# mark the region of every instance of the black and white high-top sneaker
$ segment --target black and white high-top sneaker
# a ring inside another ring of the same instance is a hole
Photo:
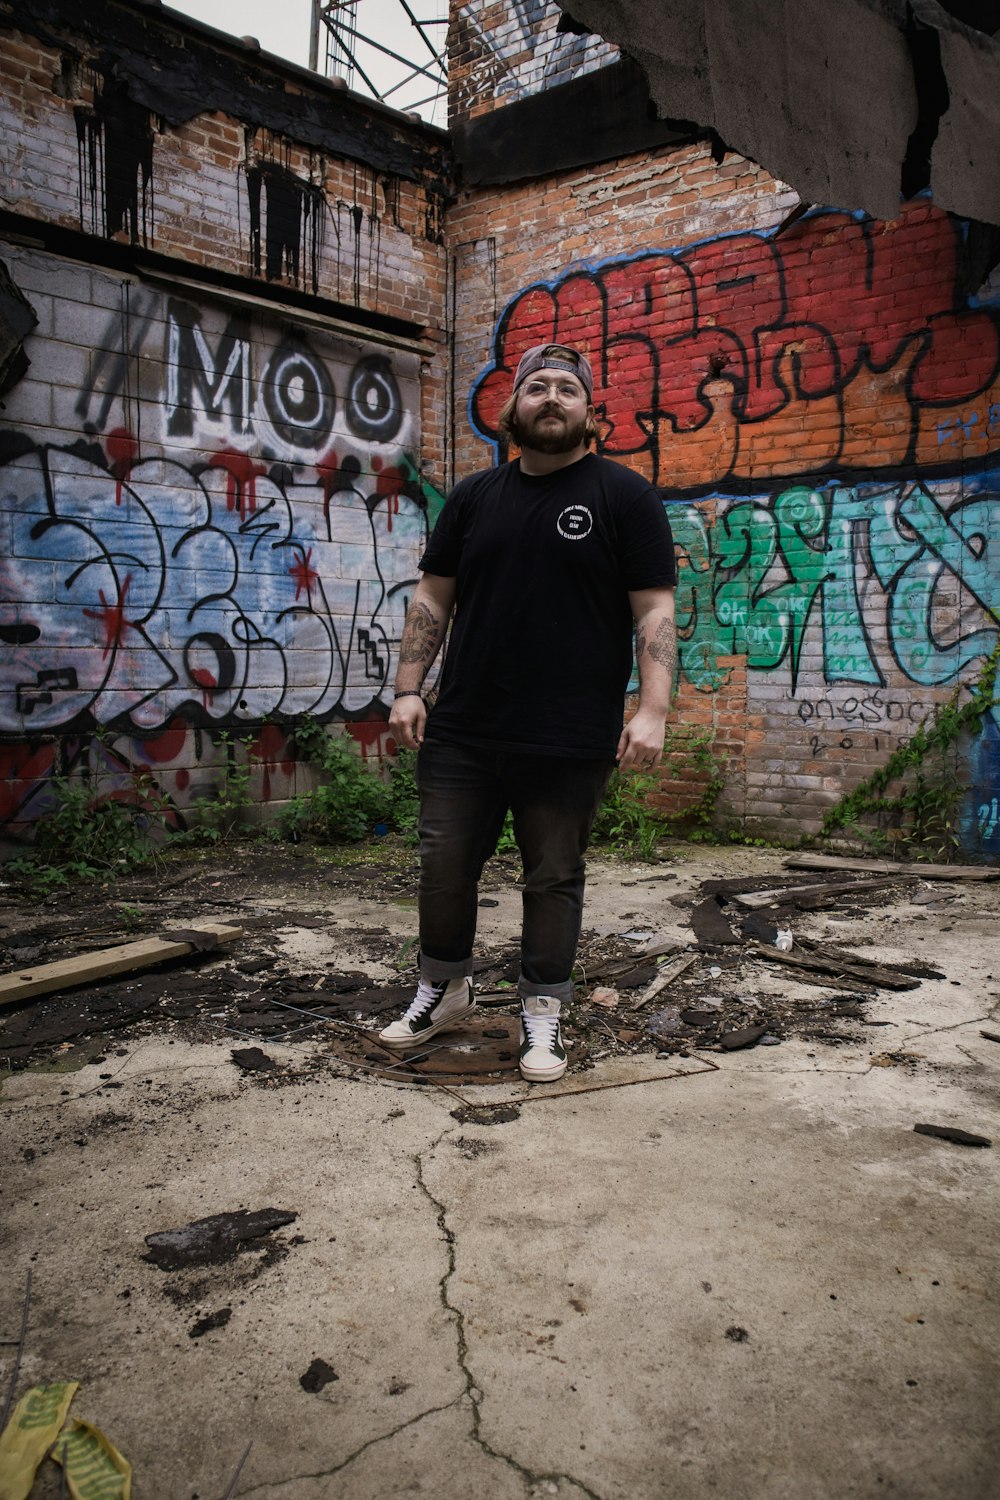
[[[567,1055],[562,1042],[560,1023],[560,1001],[554,997],[540,995],[522,998],[519,1067],[522,1077],[529,1081],[538,1082],[554,1081],[563,1076],[567,1068]]]
[[[379,1032],[379,1041],[387,1047],[405,1049],[424,1042],[438,1033],[462,1021],[477,1009],[471,979],[463,977],[435,984],[420,979],[415,998],[402,1017]]]

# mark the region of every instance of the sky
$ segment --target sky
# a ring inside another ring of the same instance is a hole
[[[235,36],[255,35],[263,49],[306,67],[309,59],[311,0],[167,0],[169,7]],[[428,49],[397,0],[357,0],[357,29],[405,57],[423,65],[432,63]],[[358,43],[358,62],[383,92],[407,70]],[[426,79],[417,78],[400,93],[391,95],[386,102],[399,108],[410,108],[435,91]],[[422,22],[447,15],[447,0],[409,0],[411,10]],[[428,25],[427,32],[434,44],[443,50],[446,38],[446,26]],[[433,113],[433,123],[445,125],[446,103],[442,100]],[[327,32],[324,26],[320,38],[321,63],[324,56]],[[357,75],[351,86],[363,93],[369,92]],[[419,109],[424,118],[432,118],[431,106]]]

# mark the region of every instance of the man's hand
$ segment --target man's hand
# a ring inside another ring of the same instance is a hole
[[[653,769],[661,763],[664,743],[665,725],[665,716],[640,708],[624,728],[617,747],[616,758],[620,770],[636,770]]]
[[[395,698],[389,717],[389,726],[399,745],[408,750],[418,750],[423,742],[427,711],[420,689],[444,639],[455,599],[456,579],[424,573],[420,577],[407,613],[402,634],[394,691],[403,695]]]
[[[417,695],[407,695],[395,700],[389,715],[388,726],[400,746],[409,750],[418,750],[423,742],[427,711],[423,698]]]

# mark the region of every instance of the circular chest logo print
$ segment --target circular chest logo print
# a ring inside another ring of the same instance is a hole
[[[593,527],[593,518],[589,509],[585,506],[577,504],[565,508],[560,514],[557,520],[557,529],[563,538],[572,541],[582,540],[589,535]]]

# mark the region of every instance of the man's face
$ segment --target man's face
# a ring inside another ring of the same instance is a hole
[[[515,412],[517,434],[520,447],[547,454],[559,454],[574,451],[585,439],[589,404],[585,388],[578,378],[569,372],[553,369],[542,369],[527,379],[518,391]]]

